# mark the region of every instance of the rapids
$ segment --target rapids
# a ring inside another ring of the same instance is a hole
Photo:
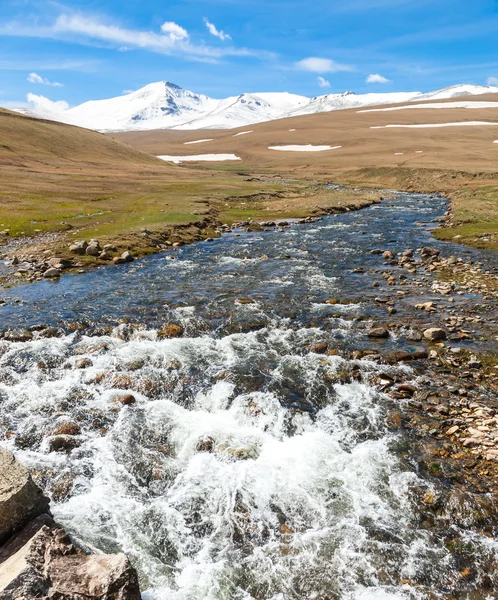
[[[473,565],[484,577],[487,564],[498,556],[496,542],[442,516],[438,528],[426,521],[422,498],[440,493],[436,484],[421,477],[406,458],[403,434],[389,430],[386,417],[396,404],[373,385],[382,373],[403,382],[416,378],[411,368],[343,358],[346,351],[359,348],[413,348],[401,334],[418,321],[413,311],[414,298],[431,299],[426,289],[415,290],[410,302],[397,301],[398,318],[406,318],[406,328],[386,341],[374,342],[365,336],[368,323],[386,321],[386,308],[374,298],[390,292],[381,274],[387,269],[372,251],[379,248],[397,251],[429,245],[450,249],[431,238],[432,222],[448,208],[445,199],[401,193],[380,205],[279,231],[233,234],[133,263],[2,292],[6,303],[0,307],[0,327],[27,327],[41,323],[66,329],[60,337],[35,336],[31,342],[0,342],[0,431],[2,442],[37,473],[54,499],[55,518],[84,543],[106,551],[125,550],[139,570],[145,600],[410,600],[488,597],[461,583],[461,565],[439,535],[440,528],[454,528],[459,537],[479,550]],[[77,447],[66,453],[52,451],[53,433],[76,426]],[[170,321],[182,326],[186,334],[178,339],[159,339],[157,327]],[[459,255],[476,260],[488,258],[484,252],[459,248]],[[338,352],[325,355],[312,349],[323,342]],[[137,403],[125,407],[115,400],[132,393]],[[68,332],[68,323],[87,322],[86,329]],[[333,296],[337,304],[323,303]]]

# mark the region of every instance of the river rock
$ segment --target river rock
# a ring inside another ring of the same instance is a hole
[[[0,599],[5,600],[50,599],[59,600],[141,600],[137,573],[124,554],[108,555],[102,554],[88,555],[76,545],[64,529],[58,528],[49,517],[41,517],[28,527],[6,547],[1,550],[0,561]]]
[[[72,265],[71,261],[67,259],[55,257],[51,258],[50,258],[48,262],[50,266],[60,270],[70,268]]]
[[[388,250],[386,251],[384,251],[382,255],[383,260],[390,260],[394,259],[394,254],[392,251]]]
[[[4,542],[13,534],[18,531],[33,519],[49,510],[49,501],[33,481],[28,469],[15,460],[14,456],[8,451],[0,448],[0,544]]]
[[[447,338],[447,334],[445,330],[440,328],[430,328],[424,331],[424,338],[430,341],[439,341],[446,340]]]
[[[48,268],[43,274],[44,279],[45,278],[56,278],[60,277],[61,273],[60,269],[53,267]]]
[[[184,331],[182,327],[176,324],[172,323],[168,323],[159,329],[157,335],[159,340],[170,338],[174,338],[181,337]]]
[[[125,251],[121,256],[122,259],[126,262],[132,262],[134,261],[134,257],[132,255],[129,251]]]
[[[368,331],[368,337],[373,338],[381,339],[385,339],[389,338],[389,332],[387,328],[380,327],[376,327]]]
[[[85,251],[86,255],[90,256],[97,257],[101,254],[102,250],[99,243],[97,242],[92,242],[86,249]]]

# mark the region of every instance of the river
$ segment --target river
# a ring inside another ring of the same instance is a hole
[[[414,314],[413,304],[436,297],[429,285],[414,287],[409,298],[396,298],[391,316],[379,297],[394,294],[382,274],[397,267],[383,265],[376,249],[397,251],[431,245],[451,255],[452,245],[435,241],[430,229],[447,208],[446,199],[414,194],[399,194],[379,205],[276,231],[234,233],[132,263],[2,291],[1,328],[46,325],[65,328],[62,335],[23,342],[0,341],[0,430],[4,444],[37,473],[55,499],[54,516],[79,539],[105,551],[125,550],[139,570],[145,600],[404,600],[497,597],[484,591],[481,576],[471,585],[462,584],[460,560],[420,509],[424,497],[438,494],[437,483],[420,476],[406,458],[404,434],[389,429],[385,418],[397,404],[374,385],[380,375],[408,382],[418,377],[409,366],[389,366],[372,359],[352,360],[352,349],[412,350],[417,344],[406,339],[413,326],[430,325],[431,316]],[[496,540],[446,520],[464,542],[478,549],[471,568],[482,569],[498,556]],[[373,341],[366,336],[368,327],[394,320],[401,324],[387,341]],[[72,429],[75,447],[69,452],[54,452],[53,433]],[[183,337],[158,340],[158,327],[171,322],[183,327]],[[458,254],[469,260],[487,260],[493,270],[497,260],[484,252],[458,247]],[[131,393],[136,403],[123,407],[116,399]],[[456,304],[470,301],[468,295],[455,298]],[[408,275],[407,286],[421,275]]]

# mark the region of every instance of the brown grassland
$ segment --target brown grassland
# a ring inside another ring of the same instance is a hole
[[[26,236],[26,253],[38,234],[56,233],[42,243],[61,255],[74,239],[97,237],[104,242],[116,242],[141,254],[154,251],[140,235],[142,228],[163,232],[210,215],[222,222],[319,214],[367,205],[379,197],[378,188],[446,193],[452,200],[452,226],[439,229],[438,236],[445,238],[459,237],[465,243],[498,249],[498,143],[498,108],[476,109],[414,109],[398,111],[364,112],[353,110],[303,116],[250,126],[236,130],[135,132],[107,135],[53,122],[33,119],[0,109],[0,230],[9,230],[11,237]],[[179,155],[222,152],[238,154],[242,161],[230,163],[192,163],[177,166],[154,158],[160,154]],[[391,124],[440,123],[483,120],[497,125],[414,129],[401,128],[371,129]],[[281,152],[269,150],[269,146],[291,144],[331,145],[343,148],[324,152]],[[334,182],[361,189],[335,191],[323,188],[322,182]],[[212,141],[187,147],[184,142],[213,137]],[[467,99],[498,101],[497,94]],[[205,229],[203,235],[214,235],[213,230]],[[250,134],[239,136],[234,134],[251,130]]]

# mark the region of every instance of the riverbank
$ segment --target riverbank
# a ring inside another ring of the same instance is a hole
[[[230,181],[237,181],[238,185],[226,185],[232,189],[229,196],[218,193],[205,199],[196,201],[194,210],[183,215],[184,223],[175,222],[174,208],[162,208],[160,220],[146,219],[139,210],[125,225],[115,223],[112,216],[103,213],[90,221],[78,220],[61,232],[53,232],[26,237],[5,235],[0,246],[8,268],[0,276],[0,281],[4,286],[50,278],[55,279],[64,273],[81,273],[88,269],[122,263],[132,259],[174,248],[197,241],[216,238],[233,227],[253,230],[259,227],[259,222],[285,221],[285,219],[302,219],[360,209],[380,201],[384,194],[376,190],[346,189],[325,186],[314,181],[284,180],[279,176],[248,176],[244,174],[233,174]],[[243,192],[249,178],[253,191],[248,194]],[[16,217],[22,227],[23,210],[19,210]],[[31,215],[28,210],[23,218],[29,219]]]

